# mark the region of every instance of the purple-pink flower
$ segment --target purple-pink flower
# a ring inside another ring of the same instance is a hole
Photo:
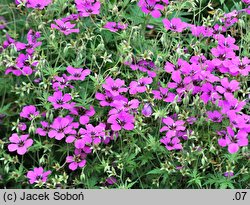
[[[43,9],[47,6],[52,3],[52,0],[41,0],[43,1],[39,0],[28,0],[27,3],[27,7],[29,8],[33,8],[42,10]]]
[[[207,114],[208,117],[211,121],[216,122],[221,122],[223,118],[223,117],[220,112],[219,112],[215,110],[216,111],[208,111]]]
[[[74,154],[73,156],[67,156],[66,161],[68,164],[69,162],[69,169],[71,169],[73,171],[77,169],[79,167],[81,168],[85,166],[86,164],[86,158],[87,154],[85,153],[80,149],[75,149]]]
[[[177,32],[182,32],[187,26],[188,25],[184,22],[181,22],[183,21],[179,18],[174,18],[170,20],[166,19],[163,19],[163,23],[165,28],[167,29],[165,30],[169,30]]]
[[[77,11],[78,11],[80,16],[83,17],[87,17],[93,15],[99,14],[100,12],[101,3],[97,0],[75,0]]]
[[[56,91],[58,92],[54,92],[53,96],[49,96],[48,99],[48,101],[52,103],[55,109],[64,108],[64,109],[68,109],[72,108],[72,103],[68,103],[70,102],[72,98],[70,94],[67,93],[63,95],[62,91]]]
[[[160,0],[140,0],[138,4],[138,5],[144,13],[149,14],[153,17],[156,18],[162,17],[161,16],[161,11],[165,10],[164,9],[164,5],[160,4],[161,3]],[[161,1],[165,3],[166,4],[168,4],[168,1],[164,0]]]
[[[164,132],[167,131],[166,136],[168,137],[172,137],[176,136],[177,131],[184,131],[186,129],[184,125],[185,123],[184,121],[180,120],[175,121],[170,117],[165,117],[167,118],[163,118],[162,122],[166,125],[164,126],[160,129],[160,132]]]
[[[72,24],[69,22],[65,22],[59,19],[58,19],[54,21],[57,23],[55,24],[51,24],[51,28],[53,29],[57,29],[58,30],[66,35],[68,35],[72,33],[78,33],[81,31],[78,29],[74,29],[75,25],[76,24]]]
[[[159,141],[164,144],[167,149],[167,150],[171,151],[172,150],[179,150],[183,149],[181,143],[180,144],[180,139],[177,137],[173,137],[173,138],[169,136],[166,136]]]
[[[71,75],[67,77],[67,80],[77,80],[84,81],[86,76],[88,76],[89,75],[91,71],[89,69],[85,69],[85,70],[82,68],[73,68],[72,66],[68,66],[67,68],[67,72]]]
[[[152,78],[148,77],[144,77],[144,78],[139,79],[137,83],[137,81],[132,81],[129,86],[129,93],[133,95],[137,94],[138,93],[142,93],[146,91],[147,89],[146,85],[148,85],[152,83],[153,82]]]
[[[38,183],[41,181],[42,182],[46,182],[48,177],[48,174],[49,176],[52,172],[50,170],[48,171],[43,171],[45,170],[41,167],[35,167],[33,171],[28,171],[27,175],[26,175],[29,180],[30,185],[31,184]]]
[[[36,130],[36,134],[37,134],[41,136],[46,136],[48,133],[50,129],[50,127],[49,123],[45,121],[41,121],[40,123],[42,126],[42,128],[37,128]]]
[[[8,145],[8,150],[11,152],[18,151],[16,152],[20,155],[24,155],[27,152],[29,147],[33,144],[33,140],[32,139],[28,139],[29,137],[29,135],[28,134],[24,135],[17,136],[19,135],[16,133],[14,133],[14,135],[13,133],[9,139],[11,143],[11,144]]]
[[[218,140],[218,144],[222,147],[228,147],[228,152],[232,154],[238,152],[239,148],[244,146],[248,146],[248,134],[244,130],[240,130],[235,134],[234,130],[230,127],[227,127],[227,133],[221,136],[223,137]]]
[[[125,86],[125,81],[120,79],[117,79],[115,80],[110,77],[109,76],[106,80],[106,83],[101,86],[105,89],[105,90],[110,92],[110,94],[114,95],[112,96],[117,96],[121,93],[123,92],[127,92],[127,88],[123,87]]]
[[[69,117],[71,116],[67,116],[65,117],[59,117],[55,118],[53,122],[50,127],[50,132],[49,130],[48,135],[50,138],[54,138],[58,140],[59,140],[63,139],[66,135],[75,134],[76,134],[76,130],[79,126],[79,123],[73,122],[73,118]]]
[[[112,115],[108,118],[107,122],[111,124],[111,129],[114,131],[118,131],[122,129],[122,128],[126,130],[133,130],[134,128],[134,116],[124,111],[121,112],[117,114]]]
[[[79,106],[81,107],[75,107],[70,110],[71,111],[70,113],[72,114],[80,117],[79,120],[80,124],[84,125],[88,123],[89,123],[90,117],[92,117],[95,113],[94,107],[92,106],[91,105],[89,109],[83,108],[85,107]]]
[[[118,22],[108,22],[102,27],[105,28],[111,31],[112,32],[116,32],[121,30],[125,30],[127,28],[128,24],[124,24],[120,22],[116,23]]]
[[[31,105],[27,106],[23,107],[23,108],[20,114],[21,117],[26,118],[30,120],[31,120],[35,117],[39,115],[39,111],[37,111],[36,107],[34,105]]]

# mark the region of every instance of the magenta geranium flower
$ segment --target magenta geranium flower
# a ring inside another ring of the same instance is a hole
[[[28,43],[27,44],[20,42],[16,42],[15,45],[17,49],[17,51],[20,51],[26,49],[26,52],[31,55],[32,54],[34,53],[36,47],[40,46],[43,43],[41,42],[37,42],[37,39],[40,38],[41,35],[40,32],[34,32],[33,30],[29,30],[28,34],[27,35],[27,39]]]
[[[243,146],[247,146],[248,144],[248,134],[243,130],[239,130],[236,135],[234,131],[231,127],[227,127],[227,134],[223,137],[218,140],[219,145],[223,147],[228,146],[228,152],[232,154],[238,152],[239,148]]]
[[[29,137],[29,135],[28,134],[19,136],[17,135],[19,134],[15,133],[14,134],[13,133],[9,139],[11,143],[11,144],[8,145],[8,150],[11,152],[18,151],[16,152],[20,155],[24,155],[27,151],[29,147],[33,144],[33,140],[32,139],[28,139]]]
[[[236,44],[235,46],[235,40],[234,38],[230,36],[226,37],[224,35],[220,34],[221,35],[217,35],[216,38],[218,41],[218,46],[222,48],[223,49],[230,51],[233,50],[239,50],[239,48]]]
[[[160,4],[159,5],[160,0],[140,0],[138,4],[138,5],[144,13],[149,14],[153,17],[156,18],[162,17],[161,16],[161,11],[165,10],[164,9],[164,5]],[[168,4],[168,1],[163,1],[167,4]]]
[[[121,30],[125,30],[127,28],[128,24],[124,24],[120,22],[116,23],[118,22],[108,22],[102,27],[105,28],[111,31],[112,32],[116,32]]]
[[[221,97],[216,91],[214,87],[211,83],[205,83],[203,84],[201,89],[202,93],[200,97],[206,105],[209,102],[207,101],[211,101],[213,102],[221,98]]]
[[[74,29],[75,25],[76,24],[72,24],[69,22],[65,22],[59,19],[54,21],[57,23],[55,24],[51,24],[51,28],[53,29],[57,29],[58,30],[66,35],[68,35],[72,33],[78,33],[81,31],[78,29]]]
[[[193,86],[191,77],[187,76],[182,79],[181,75],[179,71],[172,73],[172,77],[171,77],[174,82],[169,82],[168,84],[168,88],[175,88],[178,94],[181,94],[186,91],[192,90]]]
[[[123,92],[127,92],[127,88],[123,87],[125,86],[125,81],[120,79],[113,80],[111,77],[109,77],[106,79],[106,83],[101,86],[105,89],[105,90],[110,92],[110,94],[114,95],[112,96],[117,96],[121,93]]]
[[[219,112],[215,110],[216,111],[208,111],[207,114],[208,117],[211,121],[216,122],[221,122],[223,118],[223,117],[220,112]]]
[[[114,96],[108,91],[107,90],[105,94],[99,93],[98,92],[95,94],[95,98],[99,100],[100,100],[100,104],[102,107],[107,106],[113,106],[114,99],[115,100],[119,101],[121,100],[126,101],[126,98],[123,96],[122,95]]]
[[[37,111],[36,107],[34,105],[31,105],[27,106],[23,107],[23,108],[20,114],[21,117],[26,118],[30,120],[31,120],[35,117],[39,115],[39,111]]]
[[[174,74],[176,72],[181,72],[183,74],[187,74],[191,71],[191,67],[189,63],[186,61],[180,58],[177,61],[177,65],[173,65],[172,63],[168,62],[167,61],[164,68],[166,72]]]
[[[5,49],[11,45],[14,45],[15,44],[15,40],[13,38],[12,39],[8,33],[6,35],[6,39],[3,43],[3,48]]]
[[[23,72],[21,71],[22,70],[16,67],[12,66],[10,67],[8,67],[5,71],[5,75],[9,74],[10,73],[11,73],[16,76],[18,76],[22,75]]]
[[[70,94],[67,93],[63,95],[62,91],[56,91],[58,92],[54,92],[53,96],[49,96],[48,99],[48,101],[52,103],[55,109],[64,108],[64,109],[68,109],[72,108],[72,103],[68,103],[70,102],[72,98]]]
[[[89,136],[85,135],[86,132],[87,131],[82,128],[80,128],[78,132],[76,134],[72,134],[67,137],[66,140],[67,143],[71,143],[75,142],[74,143],[75,148],[80,149],[86,150],[84,149],[88,146],[86,145],[91,145],[92,143],[92,138]],[[87,153],[89,152],[84,151]]]
[[[124,111],[121,112],[117,114],[113,115],[112,115],[108,118],[107,122],[111,124],[111,129],[114,131],[118,131],[122,129],[122,128],[126,130],[133,130],[134,128],[134,116]]]
[[[163,123],[167,126],[163,126],[160,130],[160,132],[164,132],[167,131],[166,136],[168,137],[172,137],[176,136],[176,132],[179,131],[184,131],[186,129],[184,125],[185,123],[184,121],[180,120],[175,121],[170,117],[166,117],[168,118],[163,118]]]
[[[40,135],[41,136],[46,136],[48,133],[50,129],[50,124],[49,123],[45,121],[41,121],[40,123],[42,126],[42,128],[37,128],[36,130],[36,134]]]
[[[66,161],[68,164],[69,162],[69,169],[71,169],[73,171],[77,169],[79,167],[81,168],[85,166],[86,164],[86,160],[87,154],[81,151],[83,150],[79,149],[75,149],[74,154],[73,156],[67,156]]]
[[[235,81],[237,80],[233,80],[230,82],[229,83],[228,78],[224,78],[220,81],[222,86],[216,86],[216,90],[221,94],[228,93],[232,93],[237,90],[239,89],[239,82]]]
[[[248,122],[249,120],[249,116],[247,115],[242,115],[238,114],[235,112],[229,112],[231,111],[227,112],[227,115],[233,128],[237,128],[245,131],[248,132],[250,126]]]
[[[101,3],[97,0],[75,0],[76,6],[77,9],[81,17],[87,17],[91,15],[95,15],[100,13],[100,11]]]
[[[103,123],[99,123],[99,125],[95,126],[94,126],[91,124],[89,124],[85,125],[86,129],[82,129],[82,131],[81,131],[83,135],[87,138],[92,139],[93,144],[100,144],[102,139],[105,135],[105,129],[106,125]],[[86,138],[85,140],[87,140]]]
[[[120,111],[124,111],[129,112],[129,111],[133,112],[131,111],[136,111],[140,103],[139,100],[135,99],[134,99],[130,101],[127,100],[129,99],[124,99],[120,100],[114,100],[113,105],[112,103],[112,107],[115,107],[109,111],[109,115],[111,115],[119,113]]]
[[[79,123],[73,122],[73,118],[69,117],[71,116],[67,116],[65,117],[57,117],[53,122],[50,127],[50,132],[49,130],[48,135],[50,138],[54,138],[58,140],[64,139],[63,138],[67,135],[72,134],[76,134],[76,130],[75,129],[79,127]]]
[[[241,59],[238,57],[236,57],[234,58],[230,61],[228,61],[228,65],[226,65],[230,68],[229,69],[232,74],[236,74],[236,75],[240,74],[244,76],[247,76],[249,74],[250,70],[250,59],[246,58],[248,57],[244,57]]]
[[[71,88],[71,89],[75,87],[71,85],[68,79],[68,76],[65,74],[63,74],[62,77],[56,76],[53,78],[52,88],[56,91],[59,91],[59,87],[62,90],[66,88],[67,87]]]
[[[45,170],[41,167],[35,167],[33,171],[28,171],[27,175],[26,175],[29,180],[30,185],[31,184],[38,183],[41,181],[42,182],[46,182],[48,177],[48,174],[49,176],[52,172],[50,170],[48,171],[43,171]]]
[[[181,143],[180,144],[180,139],[178,137],[174,137],[172,138],[168,136],[166,136],[159,141],[164,144],[167,149],[167,150],[171,151],[172,150],[179,150],[183,149]]]
[[[77,80],[84,81],[86,76],[88,76],[89,75],[91,71],[89,69],[85,69],[85,70],[82,68],[73,68],[72,66],[68,66],[67,68],[67,72],[72,75],[68,76],[67,80]]]
[[[132,70],[139,70],[148,74],[148,76],[152,78],[156,77],[156,70],[157,70],[159,69],[155,66],[154,62],[145,60],[141,60],[137,63],[132,64],[128,64]]]
[[[250,0],[242,0],[242,2],[246,4],[250,4]]]
[[[85,108],[81,106],[82,107],[75,107],[70,110],[71,111],[70,113],[74,115],[76,115],[80,117],[79,120],[80,124],[84,125],[88,123],[89,123],[90,117],[94,116],[95,112],[94,107],[92,106],[89,107],[91,108],[87,109]]]
[[[239,112],[243,109],[246,104],[246,102],[244,101],[240,101],[233,96],[233,94],[227,93],[224,94],[225,100],[220,100],[218,104],[218,106],[219,106],[223,109],[220,111],[224,114],[226,114],[232,112]]]
[[[188,25],[184,22],[181,22],[183,21],[179,18],[174,18],[170,20],[166,19],[163,19],[163,23],[165,28],[167,29],[165,30],[169,30],[177,32],[182,32],[187,26]]]
[[[146,91],[147,89],[146,85],[148,85],[152,83],[153,82],[152,78],[148,77],[144,77],[146,78],[142,78],[137,81],[139,82],[133,81],[131,82],[129,86],[129,93],[133,95],[138,93],[142,93]]]
[[[38,9],[42,10],[43,9],[47,6],[52,3],[52,0],[41,0],[43,1],[39,0],[28,0],[27,3],[27,7],[30,8]]]
[[[36,62],[35,60],[34,63],[30,55],[28,54],[24,55],[26,54],[20,54],[17,59],[16,62],[16,66],[21,70],[23,75],[31,75],[33,72],[33,68],[35,68],[38,64],[37,60]]]
[[[154,95],[154,99],[166,101],[164,102],[173,102],[176,96],[174,93],[170,92],[168,88],[159,87],[159,90],[152,90],[152,94]]]
[[[219,47],[215,48],[213,48],[212,47],[211,52],[216,58],[215,57],[212,61],[215,66],[227,65],[224,63],[228,60],[230,60],[234,58],[235,56],[235,54],[233,50],[232,49],[230,50]]]

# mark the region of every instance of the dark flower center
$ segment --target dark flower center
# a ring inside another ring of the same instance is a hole
[[[218,60],[219,59],[223,61],[227,58],[226,57],[225,54],[221,54],[218,56]]]
[[[87,110],[82,107],[81,107],[79,108],[78,109],[78,114],[81,115],[85,115]]]
[[[23,147],[24,145],[24,141],[20,141],[18,145],[19,147]]]
[[[74,75],[72,76],[77,77],[81,77],[81,73],[74,73]]]
[[[242,70],[246,68],[246,65],[245,65],[241,63],[238,67],[241,71]]]
[[[149,11],[153,11],[154,10],[154,6],[152,5],[147,5],[146,7]]]
[[[176,129],[176,125],[172,124],[174,125],[170,125],[169,128],[171,130],[175,130]]]
[[[67,27],[65,26],[59,26],[60,29],[64,31],[68,30],[67,29]]]
[[[215,121],[219,121],[219,118],[217,117],[213,117],[212,120]]]
[[[107,97],[106,100],[108,103],[112,103],[113,102],[113,98],[110,96],[111,97]]]
[[[120,89],[116,86],[113,86],[111,87],[112,91],[118,91]]]
[[[177,28],[177,26],[176,25],[172,25],[171,23],[170,27],[171,29],[176,30]]]
[[[29,61],[25,60],[27,61],[24,61],[24,66],[29,66],[30,65]]]
[[[40,175],[35,177],[37,178],[36,179],[37,181],[42,180],[42,176]]]
[[[59,128],[58,131],[60,133],[64,133],[64,128]]]
[[[96,132],[92,131],[91,131],[90,135],[92,136],[90,137],[95,137],[96,136]]]
[[[126,122],[119,119],[116,119],[117,123],[121,126],[123,126],[127,123]]]
[[[82,161],[81,159],[81,155],[75,155],[74,157],[74,161],[78,163]]]
[[[64,103],[62,99],[59,99],[55,102],[58,102],[56,103],[62,105]]]

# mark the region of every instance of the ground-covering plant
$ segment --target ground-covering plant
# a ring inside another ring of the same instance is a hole
[[[249,166],[250,157],[248,148],[250,128],[249,96],[250,48],[250,0],[192,0],[188,1],[180,0],[123,0],[2,0],[0,4],[0,92],[0,187],[5,188],[191,188],[249,188],[250,183]]]

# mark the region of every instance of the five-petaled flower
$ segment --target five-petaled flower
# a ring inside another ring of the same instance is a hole
[[[30,184],[39,183],[40,181],[45,183],[47,181],[48,175],[50,175],[52,173],[49,169],[49,171],[43,171],[45,170],[41,167],[35,167],[33,171],[28,171],[28,172],[26,176],[29,180],[29,182]]]
[[[27,152],[29,147],[33,144],[33,140],[32,139],[28,139],[29,137],[29,135],[28,134],[19,136],[17,135],[19,134],[15,133],[14,134],[13,133],[9,139],[11,143],[11,144],[8,145],[8,150],[11,152],[18,151],[16,152],[20,155],[24,155]]]
[[[65,22],[59,19],[58,19],[54,21],[57,23],[55,24],[51,24],[51,28],[53,29],[57,29],[58,30],[66,35],[68,35],[72,33],[78,33],[81,31],[78,29],[74,29],[75,25],[76,24],[72,24],[69,22]]]

